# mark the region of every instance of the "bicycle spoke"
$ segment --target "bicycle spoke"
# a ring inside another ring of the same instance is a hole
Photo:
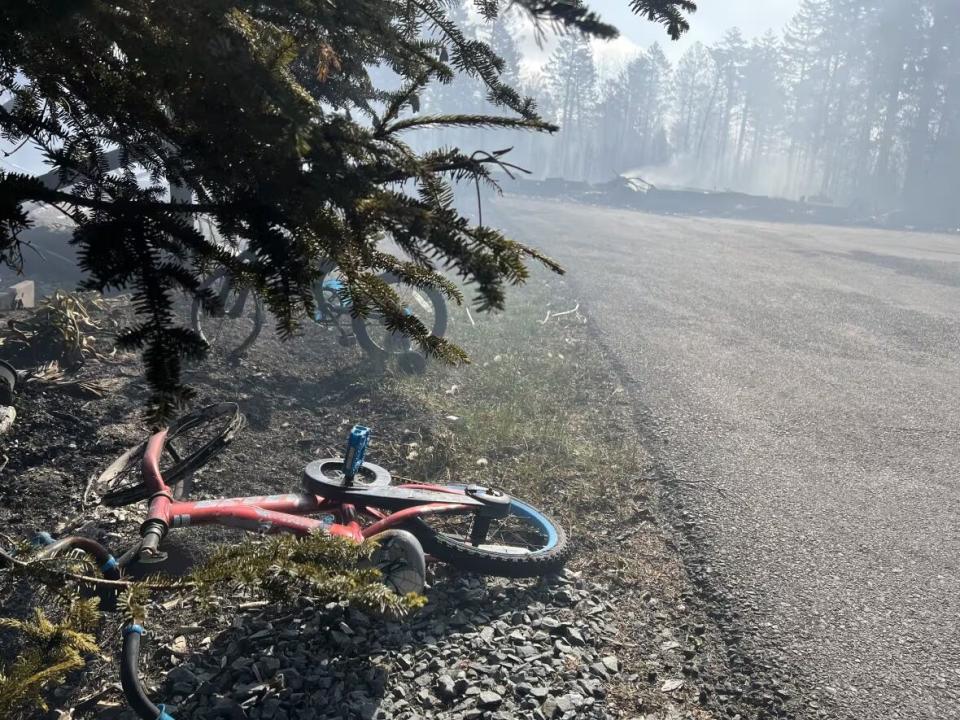
[[[444,534],[465,544],[483,547],[502,547],[505,551],[522,552],[533,552],[543,545],[544,538],[537,530],[515,515],[500,519],[492,519],[485,532],[479,538],[475,538],[474,515],[448,515],[446,516],[437,516],[437,520],[431,521],[431,525]]]
[[[168,440],[165,445],[165,449],[171,456],[174,462],[179,462],[182,458],[176,449],[172,440]]]

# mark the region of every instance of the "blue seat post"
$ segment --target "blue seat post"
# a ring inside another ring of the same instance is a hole
[[[347,485],[352,484],[355,476],[363,464],[365,453],[369,443],[370,428],[356,424],[349,433],[345,450],[343,471]]]

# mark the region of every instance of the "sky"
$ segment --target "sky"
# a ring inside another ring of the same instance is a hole
[[[764,34],[768,30],[779,32],[798,9],[801,0],[697,0],[699,10],[690,17],[691,30],[676,42],[670,40],[663,27],[633,14],[629,8],[629,0],[587,0],[588,5],[600,14],[603,19],[619,28],[622,37],[605,43],[595,41],[594,52],[602,72],[604,64],[617,65],[641,48],[647,47],[654,42],[659,42],[670,60],[675,62],[686,49],[698,41],[708,45],[719,39],[728,28],[735,26],[740,28],[748,39]],[[526,69],[533,70],[549,56],[549,48],[538,49],[530,37],[526,37],[522,47],[526,60]]]

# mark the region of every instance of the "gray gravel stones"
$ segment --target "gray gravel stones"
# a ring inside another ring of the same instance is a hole
[[[608,679],[620,671],[618,660],[601,649],[612,632],[612,610],[605,589],[572,572],[561,577],[539,582],[459,577],[438,580],[428,594],[430,604],[406,622],[380,621],[333,603],[319,608],[302,601],[296,608],[272,609],[257,617],[241,616],[202,653],[189,656],[169,673],[155,696],[177,717],[261,720],[429,720],[510,720],[521,717],[537,720],[606,719],[605,699]]]
[[[499,707],[503,701],[503,697],[496,692],[488,690],[480,691],[478,698],[478,707],[482,709],[491,709]]]
[[[619,673],[619,660],[614,656],[606,656],[601,659],[601,662],[607,672],[614,675]]]
[[[545,718],[561,718],[576,712],[583,704],[584,699],[582,695],[571,693],[573,694],[562,695],[558,697],[549,696],[541,708],[541,712]]]

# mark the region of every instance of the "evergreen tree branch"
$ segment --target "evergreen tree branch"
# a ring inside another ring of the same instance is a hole
[[[454,115],[425,115],[412,117],[397,121],[383,129],[382,134],[391,134],[406,130],[432,126],[518,129],[553,132],[558,129],[556,125],[537,119],[515,118],[509,117],[468,114]]]
[[[630,0],[631,10],[636,14],[644,16],[649,20],[665,26],[671,39],[678,40],[682,34],[689,30],[689,23],[683,13],[695,13],[697,9],[696,3],[689,0]]]

